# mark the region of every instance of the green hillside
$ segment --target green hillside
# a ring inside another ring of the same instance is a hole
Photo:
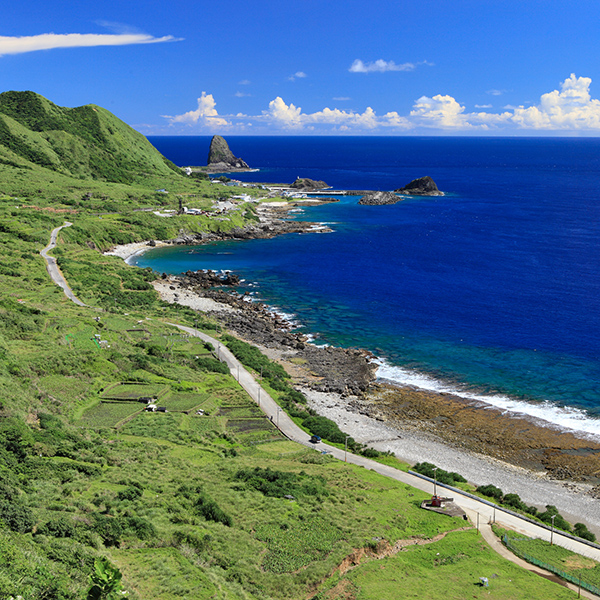
[[[64,174],[83,179],[96,179],[112,182],[131,183],[143,173],[158,175],[180,170],[159,153],[144,137],[103,108],[93,105],[71,108],[60,107],[34,92],[17,92],[11,91],[0,94],[0,162],[22,166],[34,164]]]

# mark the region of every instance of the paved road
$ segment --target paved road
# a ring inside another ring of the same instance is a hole
[[[65,222],[63,225],[56,228],[51,232],[50,242],[40,253],[47,263],[47,270],[52,280],[63,289],[66,296],[76,304],[80,306],[87,306],[75,296],[73,292],[68,285],[66,280],[58,267],[56,259],[55,257],[47,255],[49,251],[56,247],[56,243],[59,231],[63,228],[73,225],[69,222]]]
[[[309,442],[309,435],[296,425],[265,390],[261,388],[254,378],[222,343],[208,335],[193,328],[172,324],[187,333],[213,345],[220,359],[228,365],[233,376],[286,437],[303,445],[329,453],[337,459],[361,466],[410,485],[429,494],[433,494],[433,483],[405,472],[329,445],[324,443],[314,445]],[[486,539],[496,539],[491,530],[490,523],[495,522],[524,535],[549,541],[551,537],[554,544],[559,545],[579,554],[600,561],[600,550],[564,536],[556,531],[552,532],[518,517],[493,508],[482,502],[453,491],[451,493],[455,500],[468,514],[475,525],[479,524],[479,528],[482,533],[489,531],[489,535],[485,535]],[[516,558],[507,549],[504,555]],[[532,566],[521,561],[528,569]],[[444,489],[438,487],[438,493]],[[534,567],[538,571],[542,570]]]

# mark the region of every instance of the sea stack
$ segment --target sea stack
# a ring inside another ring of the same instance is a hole
[[[234,156],[229,147],[225,139],[218,135],[214,135],[211,141],[207,164],[211,171],[225,172],[240,169],[249,169],[248,164],[241,159]]]
[[[414,180],[402,188],[396,189],[395,192],[402,194],[424,196],[442,196],[445,194],[439,190],[436,184],[430,176],[426,176]]]

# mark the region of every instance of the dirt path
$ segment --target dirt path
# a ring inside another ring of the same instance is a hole
[[[62,273],[58,267],[56,258],[48,255],[48,252],[55,248],[59,231],[64,228],[73,225],[69,222],[65,222],[63,225],[56,228],[51,232],[50,242],[40,253],[47,263],[47,271],[53,281],[62,288],[66,296],[77,305],[85,307],[88,306],[78,299],[72,291]]]

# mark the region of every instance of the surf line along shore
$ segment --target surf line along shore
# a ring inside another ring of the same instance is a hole
[[[369,354],[358,350],[314,346],[292,331],[289,324],[260,303],[249,302],[221,291],[201,288],[188,276],[171,276],[154,282],[155,287],[163,300],[178,303],[209,313],[235,334],[257,346],[271,358],[279,361],[292,376],[295,386],[305,393],[311,406],[319,413],[333,420],[357,441],[383,451],[390,451],[410,464],[426,461],[446,470],[457,471],[471,482],[480,485],[493,484],[507,493],[517,493],[525,503],[542,509],[550,503],[573,523],[583,522],[595,533],[600,534],[600,487],[597,475],[600,470],[600,443],[518,414],[506,414],[487,405],[448,394],[389,384],[377,379],[376,368]],[[147,242],[118,247],[111,252],[126,260],[133,255],[150,248]]]

